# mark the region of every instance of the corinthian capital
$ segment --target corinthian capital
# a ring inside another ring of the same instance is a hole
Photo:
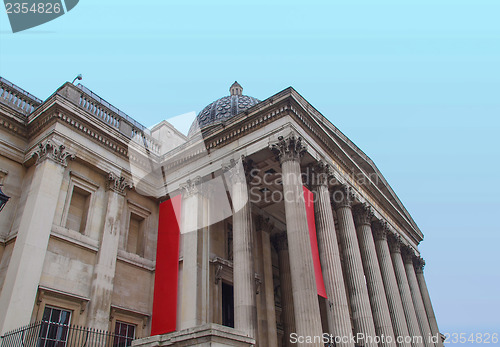
[[[249,183],[252,179],[255,173],[253,160],[242,155],[239,160],[231,159],[229,163],[222,166],[222,169],[226,178],[233,184],[236,183]]]
[[[388,235],[389,229],[387,222],[382,220],[377,220],[373,222],[372,223],[372,230],[374,237],[375,240],[386,240]]]
[[[371,225],[371,221],[374,215],[374,214],[370,206],[365,203],[363,203],[355,206],[354,206],[353,210],[353,214],[355,223],[357,226],[364,225]]]
[[[405,263],[409,263],[413,265],[413,259],[416,257],[415,252],[413,249],[408,246],[405,245],[401,247],[401,255],[402,253],[403,260]]]
[[[421,257],[416,257],[413,259],[414,263],[415,269],[417,273],[423,273],[423,272],[425,265],[425,260]]]
[[[319,161],[313,164],[308,167],[307,183],[314,187],[324,186],[328,186],[330,180],[333,176],[330,166],[325,162],[323,160],[319,160]]]
[[[400,237],[396,235],[392,234],[388,234],[388,242],[391,254],[392,253],[401,253],[401,245],[402,243]]]
[[[183,198],[187,198],[192,196],[201,192],[201,178],[202,177],[198,176],[193,179],[188,179],[185,183],[180,185],[180,188],[182,192],[182,196]]]
[[[355,199],[355,194],[352,188],[346,185],[343,185],[335,187],[332,193],[332,199],[331,199],[333,207],[336,209],[343,207],[351,207]]]
[[[108,175],[107,188],[119,194],[124,195],[125,195],[125,190],[126,188],[130,189],[133,188],[133,184],[122,176],[116,175],[115,173],[111,172]]]
[[[39,143],[37,150],[32,154],[37,156],[36,164],[40,163],[46,159],[49,159],[65,167],[67,166],[67,160],[68,158],[72,160],[75,159],[75,155],[65,150],[65,146],[54,138],[50,138],[43,142]]]
[[[280,136],[278,137],[278,141],[270,144],[269,147],[275,155],[277,160],[282,164],[287,161],[295,161],[300,162],[300,160],[306,152],[307,148],[302,142],[302,138],[292,133],[286,137]]]

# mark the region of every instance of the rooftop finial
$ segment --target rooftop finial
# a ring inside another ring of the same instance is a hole
[[[236,81],[235,81],[230,88],[230,95],[242,95],[242,91],[243,89],[240,84]]]

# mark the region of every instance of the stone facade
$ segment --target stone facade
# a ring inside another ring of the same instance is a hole
[[[0,330],[2,334],[42,319],[47,307],[71,312],[71,323],[112,332],[120,323],[133,327],[136,346],[292,346],[290,336],[315,338],[327,333],[342,339],[361,332],[368,338],[355,344],[366,346],[441,346],[437,323],[423,273],[423,263],[418,247],[424,236],[372,161],[291,87],[262,101],[242,95],[243,88],[237,82],[230,88],[231,95],[213,103],[199,115],[187,138],[165,120],[149,130],[83,86],[66,83],[44,102],[4,79],[0,79],[0,183],[11,198],[0,215]],[[182,212],[178,219],[181,228],[176,332],[151,336],[156,260],[160,203],[176,195],[182,195]],[[315,268],[303,193],[304,184],[313,191],[318,249],[327,298],[318,298]],[[323,342],[297,340],[299,346],[323,346]],[[397,337],[420,337],[424,340],[396,342]],[[380,335],[392,337],[392,341],[369,341]],[[350,340],[336,342],[341,346],[355,346]]]

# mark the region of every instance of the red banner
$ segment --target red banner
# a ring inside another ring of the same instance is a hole
[[[306,212],[309,232],[311,248],[312,252],[315,274],[317,290],[318,295],[327,298],[322,272],[318,248],[316,230],[315,226],[314,203],[314,194],[305,187],[303,187],[304,196],[306,208]]]
[[[181,195],[178,195],[160,204],[156,262],[152,320],[151,335],[157,335],[172,332],[176,330],[179,260],[180,225],[177,217],[180,218],[181,202]]]

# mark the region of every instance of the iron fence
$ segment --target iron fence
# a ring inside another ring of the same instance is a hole
[[[11,331],[0,337],[1,341],[0,347],[126,347],[131,345],[133,338],[112,333],[106,331],[73,325],[68,325],[52,322],[40,321]]]

